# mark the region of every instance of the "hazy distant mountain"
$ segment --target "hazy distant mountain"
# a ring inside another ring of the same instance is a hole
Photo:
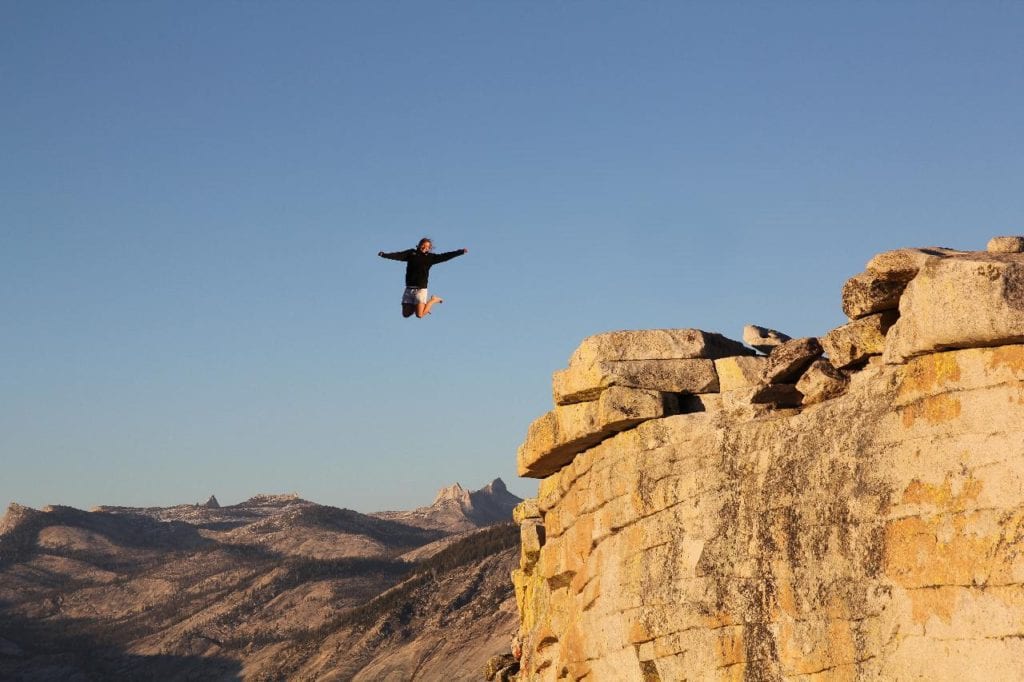
[[[449,533],[466,531],[509,520],[513,509],[522,499],[509,492],[501,479],[497,478],[485,487],[473,492],[466,491],[458,482],[439,491],[432,505],[409,511],[376,512],[373,516],[423,528],[441,530]]]
[[[509,576],[517,557],[518,531],[510,524],[477,529],[509,518],[517,499],[500,480],[470,494],[457,485],[442,490],[431,507],[372,515],[317,504],[292,495],[263,495],[223,508],[213,496],[206,503],[162,508],[99,507],[88,512],[58,505],[38,510],[12,504],[0,522],[0,679],[65,680],[126,679],[411,679],[414,671],[417,679],[476,679],[486,658],[505,651],[517,621]]]

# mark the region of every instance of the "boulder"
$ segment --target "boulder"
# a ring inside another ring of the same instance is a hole
[[[616,386],[682,393],[703,393],[718,391],[718,379],[712,359],[653,359],[643,360],[604,361],[587,365],[571,364],[569,368],[555,372],[553,376],[553,396],[556,406],[595,400],[609,387]]]
[[[611,387],[602,393],[599,400],[560,406],[534,421],[529,427],[526,438],[517,453],[519,476],[543,478],[561,469],[578,454],[617,432],[630,428],[646,420],[678,413],[678,396],[673,393],[618,387]]]
[[[808,366],[816,359],[822,355],[823,350],[817,338],[811,337],[807,337],[788,341],[776,348],[768,358],[762,373],[759,384],[779,384],[794,383]]]
[[[943,247],[928,247],[926,248],[907,248],[883,252],[876,255],[867,263],[866,270],[874,274],[882,279],[907,283],[912,279],[926,262],[963,252]]]
[[[849,279],[844,285],[842,292],[842,307],[846,315],[851,319],[858,319],[874,313],[898,309],[899,299],[907,285],[927,263],[965,253],[944,247],[928,247],[926,248],[908,248],[889,251],[878,254],[867,263],[865,271]]]
[[[866,271],[848,279],[842,288],[842,309],[849,319],[857,319],[873,313],[897,309],[900,297],[907,285],[908,280],[902,278],[892,279],[888,275],[870,271]]]
[[[941,350],[1021,343],[1024,339],[1024,254],[974,252],[928,262],[908,286],[900,305],[900,317],[886,335],[884,359],[887,363],[898,364],[912,357]]]
[[[734,356],[714,360],[720,392],[725,392],[743,389],[757,385],[767,363],[767,359],[763,356]]]
[[[987,243],[987,251],[995,253],[1020,253],[1024,252],[1024,236],[1001,236],[994,237]]]
[[[803,395],[802,404],[809,405],[821,402],[838,396],[845,392],[849,384],[849,378],[827,361],[820,359],[813,362],[804,373],[796,384],[796,389]]]
[[[768,354],[776,347],[787,341],[791,340],[790,336],[775,330],[750,324],[744,327],[743,332],[743,340],[746,344],[763,353]]]
[[[587,337],[570,357],[569,366],[587,367],[601,362],[635,360],[658,360],[703,358],[712,359],[734,355],[753,355],[752,351],[741,344],[720,334],[707,332],[697,329],[657,329],[653,330],[614,331]]]
[[[887,311],[863,317],[831,330],[820,339],[821,345],[835,368],[844,368],[859,364],[874,355],[880,355],[884,352],[885,334],[898,318],[898,311]]]

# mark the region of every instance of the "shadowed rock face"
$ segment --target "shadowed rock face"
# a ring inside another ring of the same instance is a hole
[[[844,289],[844,307],[857,321],[832,334],[824,347],[837,355],[798,369],[781,384],[748,376],[738,360],[715,360],[730,375],[716,401],[703,394],[701,412],[651,417],[575,453],[540,481],[538,497],[518,507],[521,561],[513,576],[520,614],[521,680],[843,679],[1014,680],[1024,667],[1024,340],[1023,256],[1014,240],[1002,239],[988,253],[912,248],[880,255]],[[778,407],[750,403],[779,386],[796,394]]]
[[[514,563],[518,529],[507,524],[457,533],[421,527],[310,502],[295,495],[261,495],[234,506],[191,505],[140,509],[104,507],[88,512],[61,506],[37,510],[14,504],[0,520],[0,680],[189,679],[409,679],[414,673],[425,679],[476,679],[488,658],[507,649],[516,619],[509,573]],[[517,499],[499,479],[474,493],[439,495],[449,502],[467,502],[469,511],[492,523],[509,520]]]

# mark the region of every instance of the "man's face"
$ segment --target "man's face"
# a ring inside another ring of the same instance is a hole
[[[432,248],[432,243],[429,241],[427,241],[422,243],[419,247],[419,251],[423,253],[431,252]]]

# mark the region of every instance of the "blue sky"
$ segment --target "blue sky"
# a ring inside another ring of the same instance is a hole
[[[297,492],[315,501],[367,511],[428,505],[437,489],[456,480],[473,489],[500,475],[521,496],[535,493],[535,481],[515,479],[515,451],[531,420],[550,408],[550,376],[586,335],[617,328],[696,327],[739,337],[744,323],[768,325],[794,335],[819,335],[842,322],[839,289],[877,251],[930,244],[981,250],[992,235],[1024,233],[1024,4],[1014,2],[786,3],[371,2],[4,2],[0,2],[0,285],[0,503],[165,505],[217,497],[230,504],[260,492]],[[428,320],[401,319],[402,264],[377,259],[377,251],[409,248],[428,234],[440,252],[468,246],[469,254],[432,270],[431,289],[448,299]]]

